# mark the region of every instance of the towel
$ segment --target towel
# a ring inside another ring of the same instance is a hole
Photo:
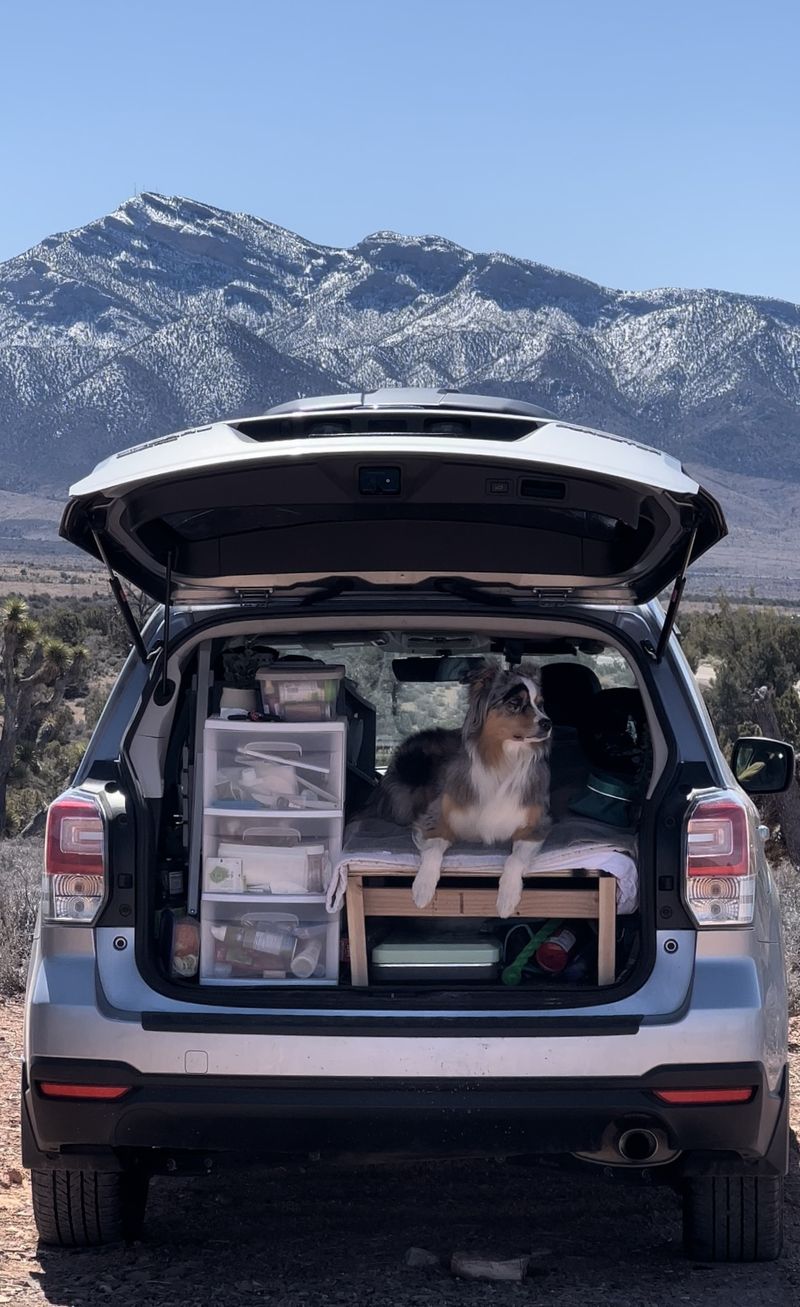
[[[599,870],[616,878],[617,912],[628,915],[638,907],[638,880],[635,836],[629,831],[617,829],[589,819],[569,818],[552,826],[541,850],[531,861],[525,876],[545,875],[560,870]],[[340,910],[346,891],[348,870],[364,867],[408,868],[410,873],[416,872],[420,860],[411,829],[373,818],[354,820],[347,828],[342,852],[334,868],[327,890],[327,911],[334,914]],[[479,844],[457,843],[444,856],[443,869],[485,870],[489,874],[500,872],[512,845],[483,846]]]

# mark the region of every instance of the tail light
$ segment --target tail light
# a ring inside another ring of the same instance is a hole
[[[53,802],[48,811],[45,841],[43,890],[43,912],[45,920],[53,922],[75,922],[91,924],[95,921],[103,904],[106,891],[106,829],[102,811],[94,798],[79,791],[68,791]]]
[[[740,797],[731,792],[719,791],[699,799],[690,810],[686,826],[685,859],[685,896],[687,905],[698,926],[750,925],[753,921],[756,877],[752,832],[748,809]]]

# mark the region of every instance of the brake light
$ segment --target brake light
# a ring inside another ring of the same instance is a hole
[[[686,823],[685,858],[685,895],[688,908],[699,926],[748,925],[753,921],[755,889],[755,861],[749,812],[741,798],[732,792],[720,791],[698,800],[691,809]]]
[[[754,1087],[739,1087],[735,1088],[654,1090],[653,1094],[665,1104],[680,1105],[731,1104],[749,1102],[753,1099],[755,1092]]]
[[[76,1100],[109,1101],[118,1100],[130,1091],[130,1086],[120,1086],[81,1084],[53,1082],[38,1082],[38,1088],[43,1097]]]
[[[46,920],[57,922],[69,921],[90,924],[96,919],[104,901],[106,884],[106,841],[105,822],[101,809],[94,799],[77,791],[69,791],[54,801],[48,811],[45,841],[43,897],[43,911]]]

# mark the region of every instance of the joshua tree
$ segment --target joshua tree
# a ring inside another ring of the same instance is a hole
[[[85,651],[43,634],[38,625],[29,615],[27,603],[13,596],[0,605],[0,836],[6,833],[8,781],[20,746],[24,743],[43,747],[50,739],[50,726],[69,686],[81,677],[85,666]]]

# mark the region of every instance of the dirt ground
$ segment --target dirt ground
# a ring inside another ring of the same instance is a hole
[[[668,1190],[609,1185],[600,1179],[490,1162],[460,1162],[337,1171],[316,1167],[153,1183],[143,1241],[127,1247],[71,1252],[38,1249],[32,1217],[29,1180],[18,1162],[18,1094],[22,1007],[9,1001],[0,1008],[0,1303],[24,1307],[95,1307],[116,1295],[132,1306],[214,1307],[256,1304],[284,1307],[439,1307],[530,1301],[557,1307],[663,1307],[694,1303],[717,1307],[786,1307],[800,1300],[800,1156],[794,1147],[788,1192],[786,1249],[779,1263],[741,1267],[697,1265],[682,1259],[677,1198]],[[454,1280],[447,1268],[453,1250],[499,1258],[532,1254],[528,1275],[522,1285]],[[792,1031],[795,1128],[800,1124],[800,1019]],[[441,1256],[440,1266],[415,1270],[404,1263],[410,1246],[427,1248]]]

